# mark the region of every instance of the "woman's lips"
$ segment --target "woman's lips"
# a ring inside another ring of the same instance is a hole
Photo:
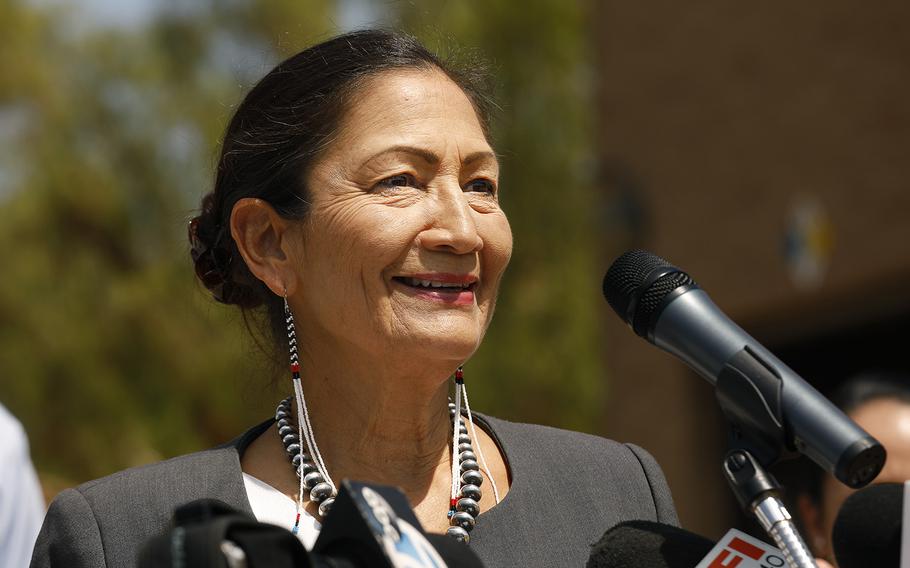
[[[442,274],[416,274],[411,276],[399,276],[393,278],[393,282],[408,295],[434,301],[442,302],[452,305],[474,305],[474,291],[477,281],[476,277],[468,275]]]

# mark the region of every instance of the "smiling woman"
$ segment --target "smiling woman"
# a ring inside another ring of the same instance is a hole
[[[309,212],[276,261],[266,251],[254,250],[259,241],[249,238],[250,231],[267,236],[282,230],[263,201],[241,200],[234,208],[234,234],[248,267],[280,297],[285,287],[295,316],[304,328],[302,346],[305,369],[324,367],[309,359],[327,353],[344,368],[332,372],[350,375],[351,367],[381,359],[390,376],[382,390],[397,399],[402,393],[388,392],[388,384],[431,390],[439,397],[439,384],[427,378],[427,370],[437,368],[445,377],[476,350],[492,315],[500,279],[512,252],[510,228],[496,196],[498,164],[471,101],[462,89],[438,68],[386,71],[360,83],[361,98],[345,112],[332,144],[326,148],[305,178]]]
[[[579,566],[587,559],[590,545],[606,530],[625,519],[677,522],[665,480],[653,459],[639,448],[581,434],[471,414],[461,365],[478,349],[492,318],[500,282],[512,251],[512,233],[499,201],[499,163],[488,139],[487,103],[474,76],[450,69],[410,37],[375,30],[350,33],[310,48],[281,63],[247,94],[226,131],[214,190],[203,199],[202,213],[190,223],[190,237],[196,273],[218,301],[267,315],[276,345],[290,360],[290,397],[279,403],[274,420],[265,421],[227,446],[124,472],[63,492],[53,503],[36,547],[33,566],[132,566],[139,545],[165,528],[175,506],[202,497],[217,498],[262,520],[290,528],[310,547],[332,506],[340,480],[348,478],[401,487],[425,529],[468,543],[489,566]]]

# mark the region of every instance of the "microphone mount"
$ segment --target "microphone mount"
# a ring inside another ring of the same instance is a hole
[[[735,496],[746,512],[752,514],[782,552],[790,568],[816,568],[817,566],[805,542],[799,533],[790,515],[779,496],[781,487],[775,479],[747,449],[730,449],[723,461],[723,472]]]
[[[770,366],[763,363],[760,356],[747,345],[729,359],[718,376],[715,391],[719,406],[730,424],[729,450],[723,460],[723,473],[739,503],[748,514],[752,514],[782,552],[790,568],[816,568],[816,563],[780,497],[781,485],[764,469],[779,460],[787,447],[788,435],[784,426],[782,402],[783,382]]]

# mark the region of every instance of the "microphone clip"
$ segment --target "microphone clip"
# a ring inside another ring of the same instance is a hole
[[[792,457],[794,448],[785,425],[782,404],[783,381],[774,371],[773,367],[764,363],[759,355],[747,345],[728,360],[717,378],[715,393],[719,406],[730,424],[730,449],[745,449],[756,458],[761,465],[767,467],[784,457]]]

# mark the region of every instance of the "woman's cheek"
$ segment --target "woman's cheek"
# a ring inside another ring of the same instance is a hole
[[[491,219],[487,230],[488,236],[484,240],[484,247],[487,251],[487,255],[491,260],[491,264],[498,265],[500,271],[505,269],[511,257],[513,246],[513,240],[510,226],[504,215],[497,215],[495,219]]]

